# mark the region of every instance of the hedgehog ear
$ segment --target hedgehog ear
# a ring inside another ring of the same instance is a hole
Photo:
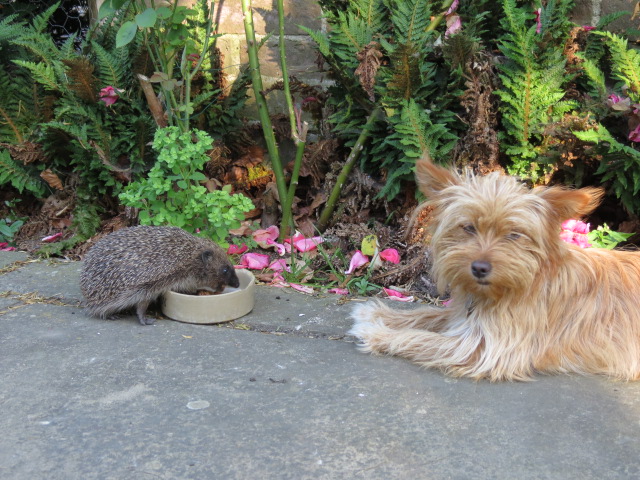
[[[214,252],[211,250],[206,250],[202,252],[200,256],[203,263],[207,263],[211,261],[214,257]]]

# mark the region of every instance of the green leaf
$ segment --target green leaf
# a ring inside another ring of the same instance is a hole
[[[171,9],[165,6],[161,6],[163,7],[159,7],[156,11],[157,17],[163,20],[168,18],[171,17],[172,12]]]
[[[141,28],[150,28],[154,27],[157,19],[157,13],[155,9],[151,8],[147,8],[145,11],[139,14],[135,17],[136,24]]]
[[[126,21],[128,22],[123,23],[116,35],[116,47],[119,48],[125,46],[131,42],[134,38],[137,31],[137,26],[135,22],[131,21]]]

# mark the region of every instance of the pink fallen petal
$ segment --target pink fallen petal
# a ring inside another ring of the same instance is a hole
[[[1,248],[0,247],[0,251],[14,251],[17,249],[14,247],[10,247],[6,246]]]
[[[328,290],[328,293],[331,293],[341,295],[347,295],[350,293],[348,289],[342,288],[333,288]]]
[[[628,137],[630,141],[635,142],[640,142],[640,123],[634,130],[630,132]]]
[[[316,237],[306,238],[303,237],[296,240],[295,237],[293,243],[295,248],[300,252],[305,252],[316,249],[318,245],[324,241],[323,237],[317,236]]]
[[[350,261],[349,268],[345,273],[345,274],[349,275],[353,273],[356,269],[368,263],[369,261],[368,257],[362,254],[361,250],[357,250],[352,257]]]
[[[285,271],[290,272],[290,268],[287,264],[285,259],[279,259],[274,261],[267,267],[270,269],[277,272]]]
[[[275,247],[275,248],[277,252],[280,256],[284,255],[286,253],[291,251],[291,249],[290,245],[282,244],[281,244],[269,239],[266,243],[266,247],[265,248],[271,247]]]
[[[414,298],[413,296],[407,296],[395,290],[383,287],[384,292],[388,295],[389,298],[394,300],[406,302],[411,302],[415,299]]]
[[[453,301],[453,299],[450,299],[443,301],[442,304],[445,308],[446,307],[450,306]]]
[[[541,20],[541,8],[539,8],[535,11],[536,29],[536,33],[539,34],[541,33],[541,27],[542,29]]]
[[[8,246],[8,242],[0,242],[0,248],[6,248]]]
[[[597,27],[587,25],[583,25],[582,28],[585,31],[591,31],[596,29]]]
[[[54,242],[60,238],[62,237],[62,233],[58,233],[42,238],[41,241],[45,243],[50,243]]]
[[[240,264],[245,267],[251,269],[260,270],[265,268],[269,266],[270,259],[268,255],[261,254],[255,253],[247,253],[242,256]]]
[[[238,245],[234,244],[230,244],[227,250],[227,254],[231,255],[232,254],[241,254],[247,251],[248,249],[247,245],[246,244]]]
[[[301,285],[292,283],[290,283],[289,286],[294,289],[301,292],[309,294],[313,294],[314,292],[313,288],[306,286]]]
[[[269,241],[275,241],[279,235],[279,231],[278,227],[274,225],[269,227],[266,229],[260,229],[253,232],[252,237],[259,245],[263,247],[268,246]]]
[[[394,264],[398,264],[400,261],[400,256],[397,250],[392,248],[391,248],[383,250],[379,253],[380,257],[384,260],[390,262]]]

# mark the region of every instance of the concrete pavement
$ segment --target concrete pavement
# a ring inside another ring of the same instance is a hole
[[[494,384],[452,379],[436,371],[423,370],[401,359],[360,354],[346,332],[351,325],[347,317],[351,306],[336,297],[315,298],[288,290],[259,286],[254,311],[233,323],[216,326],[200,326],[159,319],[154,326],[141,327],[133,315],[110,321],[89,318],[79,304],[79,262],[31,261],[22,253],[0,252],[0,423],[0,478],[13,480],[62,479],[622,479],[640,478],[640,383],[620,383],[597,377],[541,376],[535,382]]]

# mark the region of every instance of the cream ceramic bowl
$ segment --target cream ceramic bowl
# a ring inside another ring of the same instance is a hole
[[[240,284],[238,288],[226,288],[221,294],[213,295],[188,295],[170,291],[164,295],[162,303],[162,311],[167,317],[181,322],[197,324],[212,324],[234,320],[250,312],[254,306],[255,276],[247,270],[242,269],[236,271]]]

